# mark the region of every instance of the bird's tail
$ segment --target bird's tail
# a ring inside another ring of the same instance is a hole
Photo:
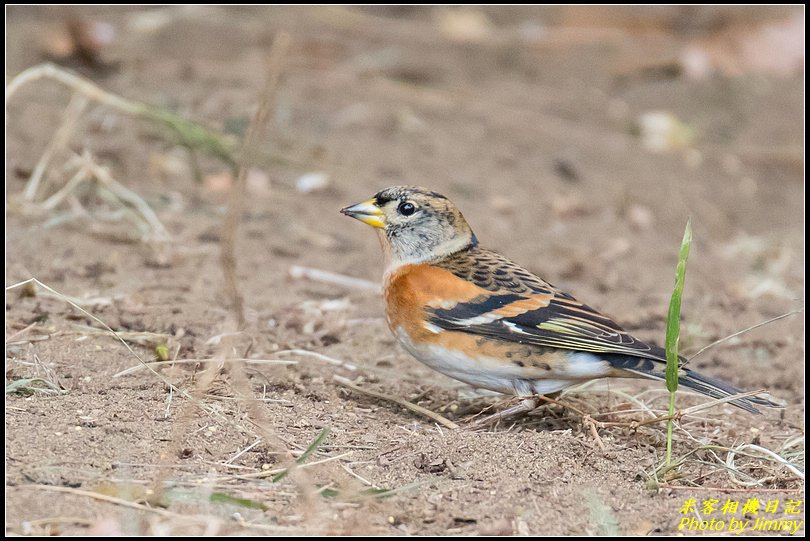
[[[744,392],[721,380],[709,377],[690,369],[680,368],[678,380],[679,385],[693,390],[704,395],[718,399],[726,398]],[[615,355],[608,359],[613,367],[636,376],[651,379],[666,380],[665,364],[660,361],[622,355]],[[785,405],[768,398],[764,394],[745,397],[729,401],[729,403],[752,413],[760,413],[756,406],[775,408],[781,408]]]
[[[681,369],[679,372],[679,384],[713,398],[723,398],[741,393],[742,391],[727,383],[717,379],[708,377],[697,372],[687,369]],[[785,406],[762,395],[754,395],[730,401],[729,403],[741,408],[752,413],[761,413],[754,405],[773,408],[780,408]]]

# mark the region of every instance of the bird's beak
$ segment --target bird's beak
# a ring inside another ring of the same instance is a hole
[[[383,212],[377,204],[376,199],[372,199],[341,209],[341,213],[359,220],[375,228],[383,228],[385,225]]]

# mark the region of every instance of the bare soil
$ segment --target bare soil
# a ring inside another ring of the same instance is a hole
[[[88,150],[120,182],[147,200],[172,237],[167,245],[138,241],[135,229],[89,192],[43,214],[21,203],[25,185],[61,123],[72,92],[46,79],[22,87],[7,104],[6,181],[6,286],[34,277],[72,299],[125,337],[145,361],[155,357],[155,343],[134,341],[154,332],[165,336],[170,358],[202,360],[158,367],[115,376],[140,361],[90,317],[41,288],[15,288],[6,292],[6,382],[37,376],[63,387],[64,393],[6,394],[6,532],[12,534],[605,534],[676,534],[684,502],[709,500],[780,500],[777,514],[732,513],[736,519],[804,518],[804,482],[772,461],[737,455],[735,465],[750,477],[735,476],[722,466],[729,448],[751,443],[781,453],[804,468],[804,315],[785,318],[718,345],[695,359],[691,366],[748,390],[766,388],[788,406],[755,416],[722,404],[680,421],[673,455],[687,460],[677,474],[650,481],[666,450],[664,425],[630,426],[640,404],[661,414],[668,402],[663,384],[615,381],[574,392],[528,416],[478,432],[463,426],[473,415],[507,405],[501,398],[483,397],[421,365],[398,346],[385,325],[380,297],[370,291],[289,277],[294,264],[379,282],[381,257],[371,231],[337,212],[391,184],[425,185],[455,200],[482,241],[611,316],[642,339],[662,342],[678,247],[687,217],[692,216],[695,240],[687,272],[681,346],[687,355],[722,337],[804,306],[803,72],[783,75],[747,71],[690,79],[676,69],[684,47],[729,20],[754,25],[784,17],[790,10],[512,8],[479,12],[470,18],[436,8],[83,8],[7,7],[7,79],[55,54],[67,20],[103,22],[112,37],[90,62],[74,57],[64,63],[110,92],[180,114],[241,139],[263,85],[267,53],[276,33],[286,30],[292,39],[262,166],[251,175],[237,246],[238,281],[246,304],[247,325],[226,353],[229,357],[290,360],[298,364],[246,364],[244,373],[227,364],[204,386],[219,335],[233,329],[218,253],[230,169],[213,157],[198,153],[196,160],[148,123],[93,102],[79,120],[67,146],[78,153]],[[687,127],[687,140],[655,153],[645,148],[637,119],[651,110],[667,111]],[[463,425],[453,431],[393,403],[352,391],[332,379],[336,374],[377,392],[420,405]],[[276,483],[256,475],[288,466],[326,428],[329,435],[304,464]],[[296,190],[297,179],[310,171],[327,173],[329,186],[308,194]],[[338,366],[292,350],[314,351],[357,367]],[[784,515],[784,502],[802,500],[800,515]],[[678,396],[680,409],[706,400],[686,393]],[[48,178],[66,183],[56,159]],[[199,397],[199,407],[164,383]],[[393,490],[380,497],[368,487]],[[79,204],[94,216],[80,218]]]

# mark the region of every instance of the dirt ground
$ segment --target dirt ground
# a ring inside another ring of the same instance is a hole
[[[301,266],[379,282],[381,257],[372,231],[337,212],[391,184],[425,185],[455,200],[482,241],[617,320],[640,338],[661,343],[683,225],[691,215],[695,237],[686,277],[681,346],[686,355],[747,327],[804,307],[803,56],[795,69],[752,57],[776,44],[754,41],[788,27],[792,8],[545,8],[477,9],[409,8],[7,8],[7,80],[37,63],[53,59],[112,93],[171,111],[241,141],[263,87],[269,48],[280,31],[292,37],[260,166],[250,171],[237,245],[238,285],[245,299],[246,327],[232,338],[233,322],[219,257],[224,208],[233,177],[227,164],[201,151],[193,156],[144,119],[90,100],[72,127],[66,148],[55,147],[40,190],[28,201],[23,192],[49,146],[58,141],[72,91],[51,79],[20,86],[7,103],[6,176],[6,287],[34,276],[126,337],[134,354],[85,313],[39,286],[6,290],[6,383],[38,377],[56,387],[5,394],[6,533],[14,534],[611,534],[715,533],[677,529],[683,518],[737,520],[804,519],[804,313],[778,320],[716,346],[694,360],[692,367],[746,389],[767,389],[788,406],[755,416],[722,404],[680,420],[672,453],[684,464],[653,479],[666,451],[664,425],[631,425],[667,408],[664,384],[612,381],[577,390],[525,417],[477,432],[463,426],[475,414],[506,406],[503,398],[482,396],[418,363],[399,346],[386,327],[380,297],[372,290],[291,276],[290,268]],[[152,207],[171,239],[143,241],[129,213],[117,212],[98,184],[87,184],[51,207],[45,200],[68,182],[70,153],[86,153]],[[333,377],[430,409],[462,426],[454,431],[392,402],[349,389]],[[165,358],[188,361],[136,369],[156,357],[156,344],[166,345]],[[272,475],[296,458],[303,464],[275,483]],[[797,466],[794,471],[759,452],[763,447]],[[679,409],[706,401],[683,392]],[[211,363],[214,358],[251,358],[243,365]],[[741,501],[738,513],[718,510],[726,500]],[[309,192],[300,185],[312,178],[324,181]],[[691,498],[697,508],[680,513]]]

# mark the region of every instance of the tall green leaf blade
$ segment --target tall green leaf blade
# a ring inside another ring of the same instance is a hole
[[[680,319],[681,303],[685,277],[686,265],[692,241],[691,217],[687,222],[679,254],[679,259],[676,270],[676,278],[668,312],[665,343],[667,361],[666,372],[666,384],[669,392],[674,393],[678,387],[678,370],[679,366],[678,351],[678,346],[680,331]]]

